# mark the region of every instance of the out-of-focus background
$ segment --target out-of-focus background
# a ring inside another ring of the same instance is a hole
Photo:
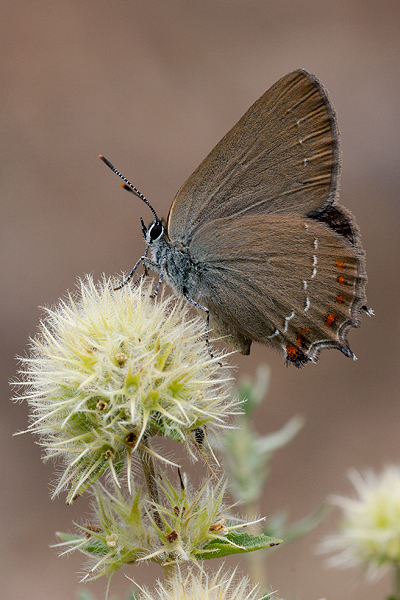
[[[177,189],[224,134],[268,87],[289,71],[302,67],[316,74],[329,91],[338,115],[343,155],[341,202],[355,214],[363,235],[369,276],[368,303],[377,314],[348,336],[359,361],[353,362],[336,351],[324,351],[319,363],[300,370],[285,367],[282,357],[263,347],[254,347],[250,357],[233,357],[240,374],[253,374],[258,364],[266,361],[273,371],[269,396],[257,415],[258,432],[265,433],[281,427],[294,414],[304,414],[307,423],[295,440],[275,457],[264,499],[263,515],[286,509],[293,520],[316,510],[330,493],[350,492],[346,470],[400,462],[399,343],[399,237],[400,153],[399,88],[400,5],[398,0],[240,0],[117,0],[113,1],[2,0],[0,23],[1,67],[1,164],[1,383],[2,387],[0,511],[1,527],[1,596],[14,600],[67,600],[75,598],[83,557],[59,558],[49,545],[55,541],[54,530],[68,530],[89,511],[85,498],[68,508],[62,498],[50,502],[48,491],[53,468],[40,462],[40,449],[29,435],[12,437],[12,433],[27,426],[27,406],[11,404],[8,380],[16,371],[15,355],[24,353],[29,335],[35,334],[40,314],[39,305],[51,305],[86,272],[97,278],[130,269],[143,250],[139,216],[150,222],[151,214],[139,201],[119,188],[119,180],[96,157],[103,152],[152,202],[159,214],[165,215]],[[389,592],[389,577],[368,586],[361,572],[328,570],[314,548],[324,534],[334,530],[336,513],[332,513],[322,526],[299,542],[264,552],[270,584],[283,598],[301,600],[377,600]],[[155,567],[145,566],[129,571],[139,583],[150,583],[159,574]],[[118,573],[111,588],[123,598],[129,587],[128,579]],[[101,580],[88,589],[102,598],[106,582]],[[245,564],[235,557],[228,564]]]

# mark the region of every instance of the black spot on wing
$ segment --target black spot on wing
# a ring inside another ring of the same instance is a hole
[[[318,211],[313,211],[305,215],[309,218],[326,224],[338,234],[345,238],[353,244],[354,244],[357,238],[357,231],[353,223],[353,219],[342,211],[336,205],[330,205]]]

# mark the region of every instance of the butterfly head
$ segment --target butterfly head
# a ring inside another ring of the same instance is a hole
[[[154,218],[156,219],[150,224],[147,229],[142,219],[141,220],[143,236],[146,243],[150,246],[154,243],[161,241],[164,236],[165,232],[165,228],[162,220],[158,218]]]

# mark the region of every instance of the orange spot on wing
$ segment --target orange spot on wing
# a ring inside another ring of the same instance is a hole
[[[337,268],[340,270],[342,270],[344,267],[345,266],[343,261],[339,260],[337,260],[336,263]]]
[[[343,276],[338,276],[337,279],[337,283],[338,281],[339,285],[345,285],[347,282],[345,277]]]
[[[331,313],[325,316],[325,323],[327,327],[331,327],[336,320],[337,319],[337,315]]]
[[[338,304],[342,304],[344,301],[344,296],[342,295],[337,295],[336,297],[336,301]]]
[[[302,354],[301,350],[295,346],[293,345],[287,345],[286,347],[287,355],[290,360],[295,360],[299,359]]]
[[[286,359],[287,363],[291,362],[297,367],[299,368],[303,366],[310,360],[304,352],[298,347],[289,343],[286,347]]]

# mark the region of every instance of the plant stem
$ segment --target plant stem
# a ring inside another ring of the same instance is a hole
[[[144,438],[142,443],[138,446],[138,452],[141,462],[149,496],[152,502],[159,504],[159,493],[153,459],[150,453],[145,450],[149,444],[148,438]],[[161,565],[163,571],[164,579],[167,584],[171,582],[177,570],[177,565],[169,563],[167,564]],[[157,509],[153,506],[152,511],[153,517],[156,524],[161,530],[164,530],[164,524]]]
[[[247,553],[247,559],[248,571],[251,583],[259,586],[261,590],[267,590],[267,584],[265,560],[265,553],[261,551]],[[255,501],[246,505],[246,514],[249,520],[256,514],[259,514],[259,502]],[[247,528],[248,533],[255,535],[260,532],[259,531],[256,524]]]
[[[155,503],[159,504],[159,492],[156,479],[156,476],[153,459],[150,453],[145,451],[148,444],[148,439],[144,438],[138,448],[138,452],[141,462],[148,492],[151,501]],[[154,506],[152,510],[154,520],[157,526],[162,530],[164,529],[163,522],[157,509]]]
[[[170,584],[177,570],[177,566],[178,565],[169,563],[170,564],[164,565],[162,567],[165,582],[167,585]]]
[[[395,563],[394,567],[393,588],[393,599],[398,600],[400,600],[400,565],[399,563]]]

